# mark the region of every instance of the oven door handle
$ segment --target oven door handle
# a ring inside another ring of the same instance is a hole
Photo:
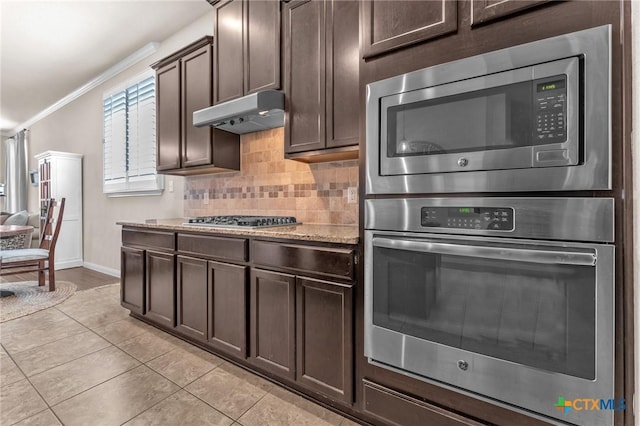
[[[531,263],[576,265],[583,266],[595,266],[597,259],[595,253],[557,251],[549,250],[519,249],[502,247],[478,246],[423,241],[403,240],[375,237],[373,241],[373,246],[385,248],[451,255],[485,258],[514,261],[519,261]]]

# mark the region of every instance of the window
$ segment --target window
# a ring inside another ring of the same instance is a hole
[[[156,124],[155,77],[152,71],[144,73],[134,80],[105,93],[103,101],[103,192],[110,196],[143,195],[160,195],[163,188],[163,177],[156,174]]]

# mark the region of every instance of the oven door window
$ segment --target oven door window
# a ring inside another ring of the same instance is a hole
[[[424,252],[380,247],[373,245],[373,325],[428,341],[553,372],[589,379],[595,379],[595,266],[533,263],[529,262]]]

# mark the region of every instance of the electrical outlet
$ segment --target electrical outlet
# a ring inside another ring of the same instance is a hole
[[[209,195],[208,191],[204,193],[204,196],[203,201],[204,205],[208,205],[209,203]]]
[[[357,187],[349,187],[347,191],[347,203],[356,203],[358,198]]]
[[[173,191],[174,193],[174,184],[173,180],[169,180],[168,183],[168,192],[172,193]]]

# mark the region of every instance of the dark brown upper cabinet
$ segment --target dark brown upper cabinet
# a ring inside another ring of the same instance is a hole
[[[211,82],[212,64],[211,59],[212,49],[211,45],[206,45],[183,57],[181,61],[181,100],[183,108],[182,147],[182,168],[207,165],[212,164],[212,148],[211,139],[212,130],[208,127],[193,127],[193,112],[211,105]]]
[[[497,19],[503,18],[526,9],[548,2],[549,0],[471,0],[471,24],[476,25]]]
[[[215,39],[214,52],[214,103],[220,103],[262,90],[280,88],[280,2],[276,0],[226,0],[216,4],[214,28]]]
[[[211,106],[213,102],[213,89],[212,85],[213,65],[212,59],[213,55],[212,37],[206,36],[152,65],[156,72],[157,124],[157,161],[156,168],[159,173],[182,175],[198,174],[234,170],[239,170],[239,136],[211,127],[193,127],[193,112]]]
[[[164,66],[156,69],[156,96],[157,106],[156,125],[157,159],[156,168],[158,172],[180,168],[181,148],[180,78],[180,66],[179,61],[174,61]]]
[[[285,117],[285,157],[310,162],[352,158],[357,158],[359,95],[358,87],[359,47],[359,27],[353,23],[358,22],[358,2],[344,1],[316,1],[303,0],[289,2],[284,8],[284,77],[288,113]]]
[[[367,58],[425,41],[456,31],[458,27],[457,15],[458,1],[450,0],[426,1],[381,1],[365,0],[362,4],[362,28],[363,32],[362,57]]]

